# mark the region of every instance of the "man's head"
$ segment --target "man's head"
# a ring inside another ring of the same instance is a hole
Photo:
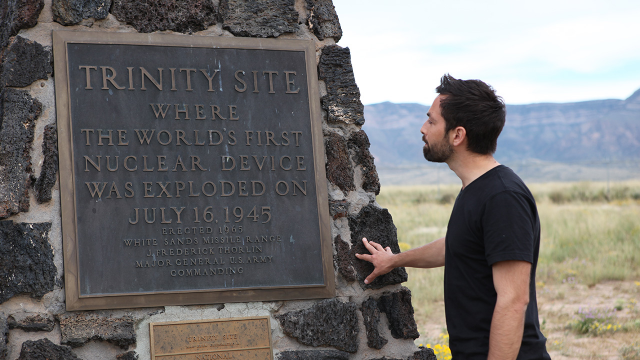
[[[498,138],[505,123],[506,111],[502,98],[496,95],[494,89],[489,85],[479,80],[462,80],[454,78],[446,73],[441,79],[441,84],[436,88],[436,92],[441,95],[439,105],[440,113],[445,123],[445,136],[452,130],[458,127],[466,129],[467,149],[471,152],[482,155],[490,155],[495,152]]]
[[[441,114],[440,104],[443,99],[446,98],[446,95],[439,95],[434,101],[427,114],[428,117],[421,129],[423,136],[422,138],[425,144],[423,148],[423,154],[426,160],[433,162],[447,162],[453,153],[453,147],[447,134],[445,121]]]

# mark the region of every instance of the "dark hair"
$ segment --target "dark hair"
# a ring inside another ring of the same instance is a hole
[[[441,113],[445,121],[447,132],[459,126],[465,128],[468,141],[468,150],[475,153],[485,155],[492,154],[496,151],[497,141],[505,123],[506,111],[503,99],[495,94],[495,90],[489,85],[479,80],[459,80],[446,73],[441,79],[441,84],[436,88],[436,92],[447,97],[440,101]]]

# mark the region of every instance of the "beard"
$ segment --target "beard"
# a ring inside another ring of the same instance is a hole
[[[450,158],[453,153],[453,147],[449,143],[445,136],[440,142],[429,144],[423,136],[423,140],[425,144],[423,148],[423,152],[424,158],[428,161],[432,162],[441,163],[446,162]]]

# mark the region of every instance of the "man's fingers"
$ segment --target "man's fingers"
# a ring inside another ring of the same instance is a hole
[[[373,253],[373,250],[380,251],[385,251],[385,249],[379,244],[375,242],[371,241],[369,241],[365,238],[362,239],[364,246],[370,251],[368,252]]]
[[[370,262],[371,262],[371,260],[372,256],[368,254],[355,254],[355,256],[359,259],[364,260]]]
[[[375,248],[376,250],[380,251],[384,251],[384,248],[379,244],[374,242],[370,242],[370,244],[372,244]]]
[[[369,284],[377,278],[378,274],[375,270],[364,280],[365,285],[366,284]]]

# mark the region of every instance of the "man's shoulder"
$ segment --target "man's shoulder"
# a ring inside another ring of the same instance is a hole
[[[475,202],[478,206],[497,196],[503,196],[506,194],[512,194],[533,199],[533,196],[524,182],[515,172],[508,167],[503,165],[499,165],[478,178],[476,182],[467,188],[468,192],[466,197],[470,201]]]

